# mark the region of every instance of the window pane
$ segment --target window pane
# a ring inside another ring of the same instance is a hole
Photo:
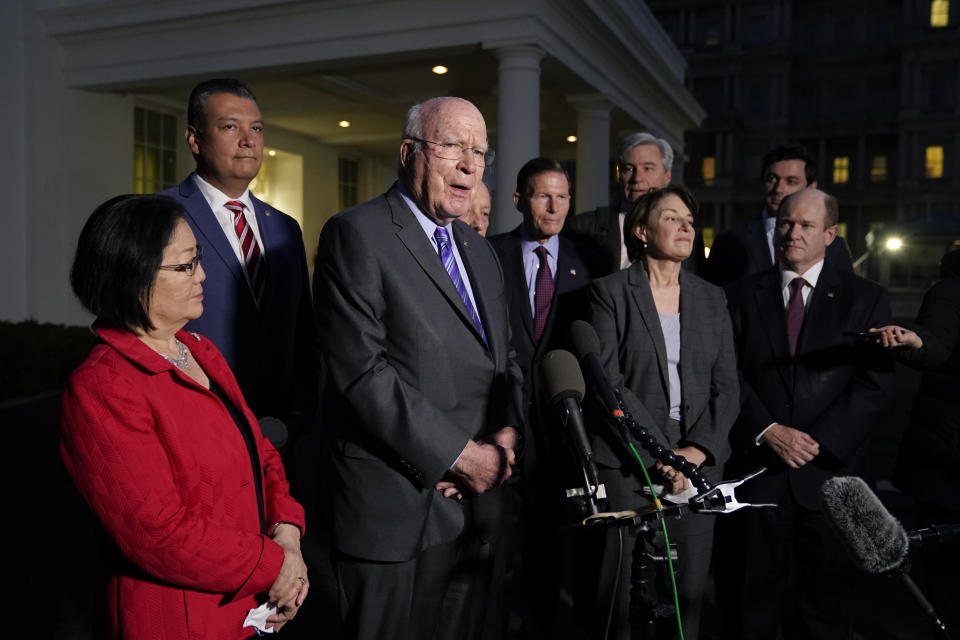
[[[833,184],[846,184],[849,180],[849,157],[835,157],[833,161]]]
[[[944,150],[942,146],[927,146],[926,151],[925,174],[927,178],[939,179],[943,177],[944,154]]]
[[[140,108],[135,108],[135,142],[142,143],[145,141],[145,111]]]
[[[147,111],[146,124],[146,140],[149,145],[159,147],[161,144],[161,115],[159,112],[151,111]]]
[[[872,182],[886,182],[887,178],[887,155],[877,155],[872,157],[870,178]]]
[[[930,27],[946,27],[949,23],[949,0],[932,0],[931,4],[930,23]]]

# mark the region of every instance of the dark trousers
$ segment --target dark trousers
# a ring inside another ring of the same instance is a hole
[[[672,638],[679,637],[675,617],[663,619],[657,626],[657,631],[638,632],[637,621],[630,622],[631,588],[638,554],[649,551],[662,556],[664,539],[658,522],[652,522],[650,526],[657,531],[650,549],[642,548],[637,529],[628,527],[597,532],[593,542],[599,549],[598,575],[593,582],[595,586],[591,626],[594,637],[602,638],[608,615],[611,620],[608,638],[623,640],[640,637]],[[713,545],[714,516],[686,513],[679,519],[667,519],[667,529],[671,545],[676,545],[678,558],[674,565],[685,640],[696,640],[699,636],[704,596],[709,583],[708,575]],[[648,501],[640,494],[639,481],[619,470],[600,470],[601,481],[606,487],[610,508],[615,510],[635,508]],[[657,589],[661,600],[672,606],[673,601],[666,580]],[[665,575],[666,566],[659,572]],[[610,615],[611,602],[614,610]]]
[[[423,550],[412,560],[401,562],[375,562],[340,554],[335,559],[344,640],[468,640],[479,637],[484,613],[485,595],[493,561],[491,545],[483,543],[474,535],[466,534],[457,540]]]
[[[824,514],[804,508],[794,501],[788,491],[775,508],[749,509],[724,517],[716,551],[724,561],[717,564],[717,596],[724,618],[724,637],[733,640],[769,640],[777,638],[812,640],[841,640],[852,636],[854,592],[857,586],[858,572],[838,535]]]

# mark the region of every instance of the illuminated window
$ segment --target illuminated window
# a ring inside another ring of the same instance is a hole
[[[927,178],[939,179],[943,177],[944,155],[944,151],[942,146],[927,146],[925,152],[926,157],[925,168],[925,174]]]
[[[872,182],[887,182],[887,155],[876,155],[872,157],[871,165],[870,176]]]
[[[150,194],[174,186],[178,181],[176,170],[176,154],[178,135],[175,116],[158,111],[135,107],[134,138],[134,182],[133,191],[137,194]]]
[[[948,26],[949,20],[949,0],[932,0],[930,12],[930,27],[944,27]]]
[[[715,157],[704,157],[702,161],[702,174],[704,185],[711,186],[714,184],[716,175]]]
[[[850,157],[844,156],[842,157],[835,157],[833,160],[833,184],[844,184],[848,183],[849,179]]]

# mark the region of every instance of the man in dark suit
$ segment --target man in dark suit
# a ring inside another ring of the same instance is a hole
[[[729,535],[741,545],[739,556],[726,544],[724,556],[741,571],[742,586],[729,629],[730,638],[775,638],[781,625],[786,638],[842,638],[850,636],[852,586],[855,571],[838,537],[819,509],[819,489],[825,480],[835,475],[864,475],[862,456],[871,431],[884,408],[892,382],[892,365],[880,348],[843,333],[887,325],[891,314],[888,294],[884,288],[825,262],[825,251],[836,237],[837,205],[832,196],[808,187],[789,196],[779,204],[777,223],[779,265],[728,287],[728,298],[737,346],[741,383],[741,413],[730,435],[734,450],[727,476],[763,466],[769,471],[739,489],[746,502],[778,504],[777,508],[747,510],[735,516],[741,529]],[[733,592],[732,584],[720,576],[718,596]]]
[[[261,167],[263,147],[263,122],[254,94],[246,85],[234,79],[213,79],[198,84],[191,93],[188,106],[188,125],[185,136],[196,161],[196,170],[179,185],[161,193],[178,201],[187,210],[187,221],[204,250],[203,264],[206,275],[203,315],[185,328],[205,335],[220,349],[237,378],[249,406],[258,418],[272,416],[285,422],[292,440],[310,424],[315,413],[318,355],[302,233],[296,221],[253,196],[248,188]]]
[[[778,210],[783,199],[793,193],[807,187],[817,187],[815,162],[804,147],[799,145],[774,148],[764,156],[761,175],[763,184],[764,208],[760,217],[743,222],[720,234],[716,237],[705,265],[701,270],[701,275],[718,285],[723,286],[749,275],[769,269],[775,262],[775,239],[774,228]],[[849,248],[842,237],[838,237],[826,249],[826,263],[851,273],[853,269]]]
[[[552,638],[560,567],[560,548],[558,536],[560,508],[554,497],[561,498],[560,468],[565,461],[557,420],[550,419],[540,385],[540,361],[550,350],[565,347],[567,330],[573,321],[582,317],[586,308],[586,285],[603,270],[603,259],[575,241],[559,235],[569,212],[570,200],[569,177],[560,162],[547,158],[535,158],[524,165],[518,173],[514,203],[523,216],[522,224],[512,231],[488,239],[497,251],[505,275],[513,343],[524,379],[523,396],[529,429],[522,474],[524,528],[523,561],[524,587],[512,604],[524,607],[525,629],[528,633],[542,633]]]
[[[432,99],[411,108],[406,117],[399,157],[399,181],[382,196],[337,214],[326,224],[320,238],[314,285],[317,314],[325,365],[324,418],[332,446],[334,543],[343,622],[347,638],[472,638],[477,632],[500,519],[500,485],[510,476],[520,427],[520,373],[512,355],[504,280],[493,248],[458,218],[466,213],[486,163],[492,159],[482,115],[469,101],[450,97]]]
[[[628,136],[622,141],[618,150],[617,174],[621,192],[611,205],[575,215],[565,224],[564,235],[581,241],[606,257],[607,265],[604,275],[629,267],[630,261],[624,244],[623,229],[624,219],[634,201],[652,189],[661,188],[669,184],[674,154],[671,146],[665,139],[657,138],[649,133],[635,133]]]

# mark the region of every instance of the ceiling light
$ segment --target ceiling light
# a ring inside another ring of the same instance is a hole
[[[276,150],[272,149],[268,150],[268,155],[272,157],[276,156],[277,154]]]
[[[579,139],[574,135],[570,135],[566,137],[566,141],[571,143],[575,142]]]
[[[351,122],[347,120],[342,120],[337,124],[342,128],[347,128],[351,126]]]
[[[903,247],[903,243],[901,238],[894,236],[890,236],[892,237],[887,238],[885,245],[888,250],[894,251],[898,251]]]
[[[446,74],[448,71],[448,67],[441,65],[437,65],[432,68],[432,72],[435,74],[440,75]]]

